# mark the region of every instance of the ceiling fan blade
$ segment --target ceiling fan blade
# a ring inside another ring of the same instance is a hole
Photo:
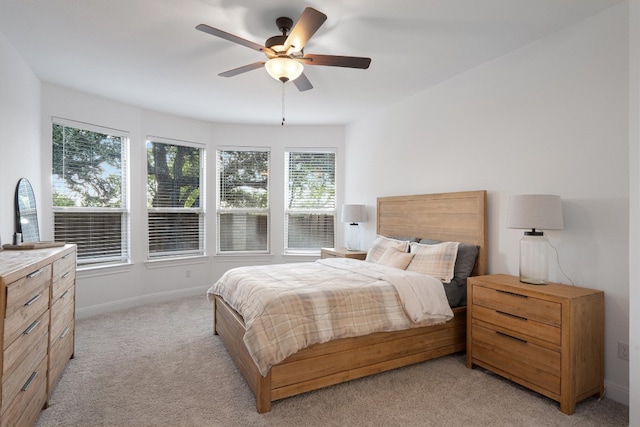
[[[315,9],[307,7],[303,12],[291,31],[286,40],[284,45],[286,49],[293,47],[295,51],[301,51],[309,40],[326,20],[327,16]]]
[[[227,71],[219,74],[219,76],[228,77],[232,77],[239,74],[263,67],[265,63],[264,61],[260,61],[262,62],[258,62],[250,64],[230,70]]]
[[[224,39],[250,48],[255,50],[262,51],[266,48],[262,45],[242,38],[221,30],[204,24],[200,24],[195,27],[198,30]]]
[[[312,85],[304,73],[302,73],[299,77],[294,80],[293,81],[294,84],[299,91],[304,91],[312,89],[313,87]]]
[[[326,55],[310,54],[305,54],[304,57],[299,59],[303,61],[308,65],[334,66],[341,67],[364,69],[368,68],[371,62],[371,58],[361,57]]]

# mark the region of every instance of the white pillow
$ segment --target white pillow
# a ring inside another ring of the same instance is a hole
[[[454,276],[454,270],[459,242],[445,242],[437,244],[431,245],[415,243],[410,243],[410,252],[415,255],[405,270],[412,271],[436,277],[444,283],[450,282]]]
[[[377,262],[378,264],[392,267],[400,269],[405,270],[415,255],[412,253],[401,252],[400,250],[393,248],[388,248],[380,257]]]
[[[394,248],[402,252],[408,252],[409,245],[409,241],[403,241],[389,238],[382,236],[377,236],[373,243],[371,248],[368,252],[365,260],[369,262],[377,263],[378,259],[381,257],[385,250],[390,248]]]

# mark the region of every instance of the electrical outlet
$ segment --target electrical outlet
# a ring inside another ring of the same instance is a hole
[[[629,361],[629,346],[628,344],[623,342],[619,342],[618,345],[618,357],[621,359]]]
[[[185,276],[186,278],[190,278],[191,276],[191,270],[187,269],[185,272]]]

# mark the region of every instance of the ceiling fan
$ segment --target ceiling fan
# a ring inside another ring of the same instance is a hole
[[[294,26],[292,19],[285,17],[276,18],[276,24],[282,35],[273,36],[266,40],[264,46],[245,39],[205,24],[196,25],[196,29],[238,44],[263,52],[268,59],[236,68],[219,74],[224,77],[231,77],[252,70],[264,67],[272,77],[283,82],[293,81],[299,91],[304,91],[314,88],[303,72],[304,65],[315,65],[367,69],[372,59],[363,57],[305,54],[303,50],[308,41],[326,20],[328,16],[308,6],[303,12]]]

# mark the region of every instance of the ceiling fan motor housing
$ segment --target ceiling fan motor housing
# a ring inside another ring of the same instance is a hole
[[[278,28],[282,33],[281,35],[278,35],[268,38],[265,43],[265,46],[272,49],[278,53],[284,53],[285,49],[284,48],[289,32],[293,25],[293,19],[286,17],[280,17],[276,19],[276,24]]]
[[[267,48],[271,48],[278,53],[281,53],[284,49],[284,45],[287,38],[287,36],[285,35],[279,35],[271,37],[270,38],[266,40],[265,45]],[[275,45],[276,49],[273,49]]]

